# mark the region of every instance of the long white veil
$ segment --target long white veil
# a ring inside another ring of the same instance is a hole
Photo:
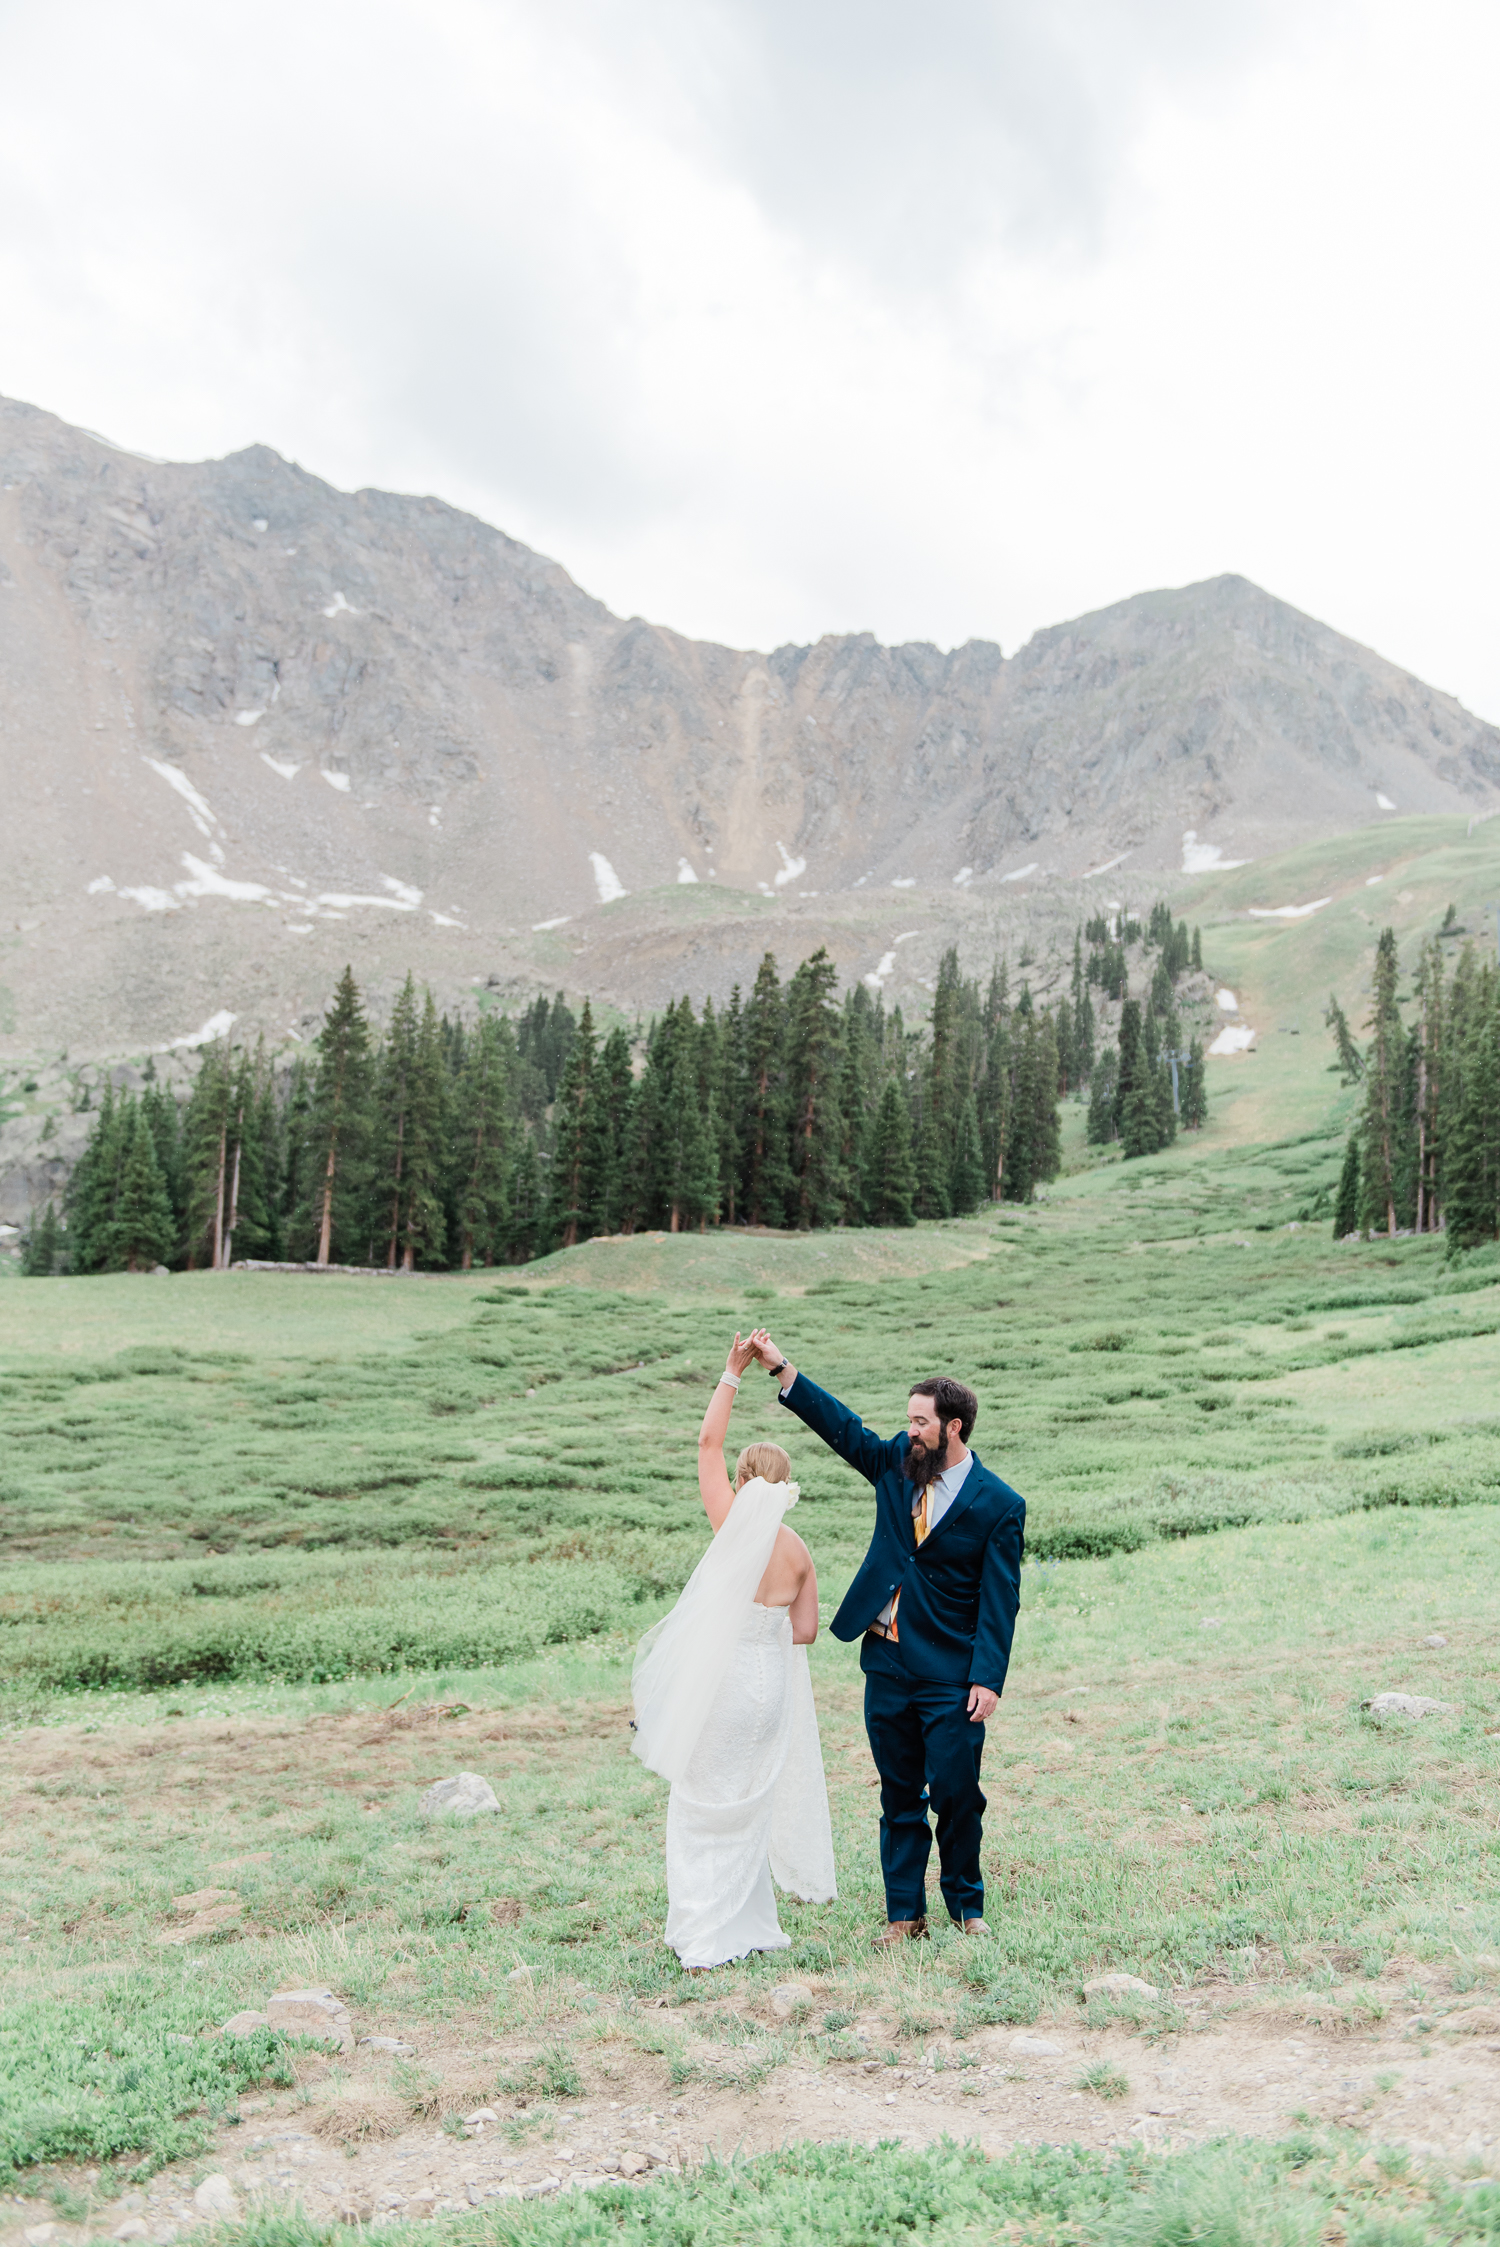
[[[756,1476],[736,1493],[729,1512],[670,1613],[644,1634],[637,1647],[631,1678],[637,1726],[632,1751],[652,1770],[674,1783],[683,1776],[742,1632],[757,1587],[766,1570],[782,1516],[799,1500],[799,1486],[790,1482],[770,1483]]]

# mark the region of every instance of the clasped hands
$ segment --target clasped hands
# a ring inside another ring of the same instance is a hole
[[[768,1371],[777,1365],[782,1355],[771,1341],[768,1331],[763,1328],[753,1331],[743,1339],[737,1331],[727,1357],[727,1370],[738,1377],[753,1360],[758,1360]]]

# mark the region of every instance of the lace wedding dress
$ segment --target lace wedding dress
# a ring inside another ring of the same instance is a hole
[[[763,1576],[782,1515],[797,1500],[797,1486],[747,1482],[671,1614],[642,1639],[632,1676],[638,1720],[634,1752],[672,1783],[665,1835],[669,1906],[665,1937],[685,1966],[715,1966],[755,1951],[787,1948],[791,1940],[779,1926],[772,1880],[804,1901],[828,1901],[836,1894],[830,1819],[806,1649],[793,1645],[789,1609],[759,1607],[751,1595]]]

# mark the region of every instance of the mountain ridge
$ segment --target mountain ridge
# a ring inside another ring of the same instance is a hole
[[[725,992],[766,944],[796,958],[827,941],[844,973],[919,986],[929,937],[994,947],[1030,915],[1053,919],[1081,880],[1119,866],[1118,882],[1157,886],[1402,813],[1474,814],[1500,805],[1500,731],[1392,664],[1235,575],[1142,594],[1037,633],[1013,655],[975,638],[951,649],[848,633],[762,652],[691,640],[658,623],[617,617],[555,562],[438,498],[337,490],[262,444],[194,465],[144,460],[31,407],[0,401],[0,890],[7,902],[0,1055],[131,1053],[188,1039],[221,1013],[279,1040],[307,1033],[346,957],[377,1000],[409,967],[451,1001],[478,983],[504,994],[584,981],[621,1009],[656,1006],[680,988]]]

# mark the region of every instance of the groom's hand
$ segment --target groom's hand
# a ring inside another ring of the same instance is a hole
[[[972,1685],[967,1703],[970,1722],[983,1723],[991,1716],[998,1705],[999,1695],[979,1685]]]

